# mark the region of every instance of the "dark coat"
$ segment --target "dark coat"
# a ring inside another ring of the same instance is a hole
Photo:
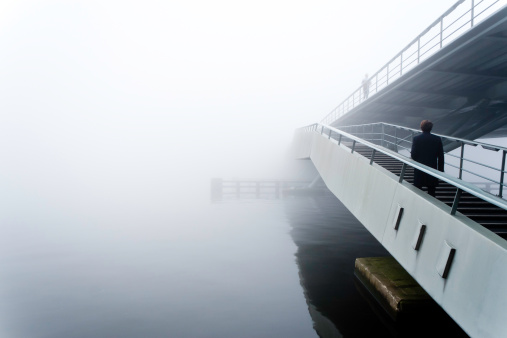
[[[443,172],[444,170],[444,157],[443,146],[441,138],[428,132],[423,132],[423,133],[413,138],[411,153],[411,158],[418,162]],[[419,170],[415,170],[414,175],[414,185],[419,187],[424,186],[438,186],[438,179]]]

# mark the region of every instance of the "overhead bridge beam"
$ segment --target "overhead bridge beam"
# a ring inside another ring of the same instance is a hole
[[[445,74],[450,74],[469,77],[471,78],[482,79],[487,79],[506,80],[507,82],[507,73],[506,75],[495,73],[496,74],[491,73],[475,72],[463,71],[453,70],[431,69],[430,70],[426,70],[426,72],[430,73]]]

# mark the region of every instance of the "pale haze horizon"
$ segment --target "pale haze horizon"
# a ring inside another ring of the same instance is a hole
[[[374,73],[449,7],[455,1],[313,2],[264,1],[258,2],[153,1],[137,2],[103,1],[4,1],[0,6],[0,41],[3,50],[0,68],[3,156],[7,163],[3,170],[8,177],[28,186],[53,181],[54,185],[86,181],[88,185],[100,181],[140,183],[155,178],[175,179],[205,177],[248,177],[268,175],[274,163],[289,146],[295,128],[317,122],[360,85],[364,73]]]
[[[212,204],[210,197],[211,178],[286,178],[286,160],[295,129],[319,121],[360,85],[365,73],[373,74],[450,7],[454,0],[320,1],[224,1],[0,0],[0,186],[2,193],[0,212],[0,337],[160,337],[172,330],[174,337],[203,337],[316,336],[295,259],[296,246],[289,234],[296,221],[290,219],[282,200]],[[310,203],[303,207],[319,216],[322,211]],[[356,238],[361,244],[368,240],[366,229],[356,228],[364,234]],[[353,217],[340,215],[346,232]]]

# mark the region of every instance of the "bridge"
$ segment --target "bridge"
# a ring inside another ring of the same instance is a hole
[[[334,194],[442,308],[472,337],[507,337],[507,202],[504,197],[507,147],[480,142],[480,138],[507,137],[507,7],[505,2],[490,0],[460,0],[370,78],[369,93],[360,87],[319,122],[296,130],[293,142],[294,158],[311,160],[326,186]],[[431,119],[435,124],[435,132],[443,138],[446,154],[446,172],[440,172],[410,159],[409,153],[413,136],[418,133],[417,127],[422,119]],[[435,198],[412,185],[414,168],[438,178],[440,182]]]

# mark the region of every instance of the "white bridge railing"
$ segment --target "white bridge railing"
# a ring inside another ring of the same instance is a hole
[[[300,132],[316,132],[330,139],[336,140],[339,146],[344,140],[352,142],[352,153],[354,151],[356,144],[361,144],[371,149],[370,164],[374,162],[376,153],[382,153],[402,163],[402,170],[399,178],[399,182],[404,181],[404,176],[407,166],[413,167],[457,188],[454,201],[450,212],[453,216],[456,212],[461,198],[462,192],[466,192],[507,211],[507,201],[495,195],[488,193],[471,183],[466,182],[447,173],[442,172],[417,162],[408,157],[380,145],[378,145],[340,129],[334,128],[328,125],[317,123],[299,129]]]
[[[363,91],[363,86],[359,87],[324,118],[320,123],[327,124],[331,124],[339,118],[343,116],[370,97],[374,95],[402,76],[406,72],[413,68],[461,35],[472,28],[493,13],[507,4],[507,0],[459,0],[448,10],[413,40],[369,79],[368,94]]]

